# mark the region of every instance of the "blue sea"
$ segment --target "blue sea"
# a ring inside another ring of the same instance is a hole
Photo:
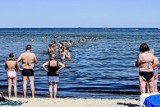
[[[140,94],[139,90],[138,75],[138,68],[135,67],[135,63],[137,56],[139,52],[139,47],[141,43],[146,42],[149,46],[155,50],[155,55],[160,58],[160,29],[156,28],[0,28],[0,91],[7,92],[7,76],[4,67],[5,62],[10,52],[15,52],[16,59],[21,53],[25,51],[25,47],[28,43],[32,45],[32,50],[37,56],[38,62],[35,66],[34,73],[35,71],[35,93],[37,97],[49,97],[47,77],[46,72],[42,68],[42,64],[47,61],[49,57],[47,53],[47,49],[48,45],[51,40],[58,42],[62,40],[72,40],[76,43],[70,48],[72,50],[71,55],[72,61],[68,62],[65,68],[61,71],[60,76],[60,81],[58,85],[58,97],[77,98],[134,98],[138,98]],[[22,97],[22,79],[21,72],[18,72],[18,95]],[[90,41],[83,43],[77,43],[77,42],[80,37],[95,37],[99,38],[95,41]],[[28,80],[27,91],[29,97],[30,95],[30,88]],[[34,40],[32,43],[29,38],[33,38]],[[158,86],[160,90],[160,82],[158,82]],[[57,38],[57,36],[61,36],[61,38]],[[41,38],[46,37],[46,40]]]

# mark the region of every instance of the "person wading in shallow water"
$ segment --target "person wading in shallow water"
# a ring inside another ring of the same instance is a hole
[[[27,45],[26,48],[26,52],[22,53],[17,60],[17,62],[22,61],[22,68],[19,67],[20,71],[22,71],[23,87],[23,94],[25,99],[26,97],[26,93],[27,89],[26,88],[27,82],[27,78],[29,78],[31,90],[32,96],[34,99],[34,90],[35,92],[34,83],[34,74],[33,67],[34,69],[34,64],[37,64],[37,59],[35,54],[31,52],[31,45]]]

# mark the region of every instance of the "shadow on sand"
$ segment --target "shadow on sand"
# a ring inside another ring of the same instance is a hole
[[[123,103],[119,102],[116,104],[121,105],[122,105],[130,107],[140,107],[140,105],[129,103]]]

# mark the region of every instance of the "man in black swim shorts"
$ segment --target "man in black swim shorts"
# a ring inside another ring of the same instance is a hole
[[[20,71],[22,71],[23,87],[23,93],[25,99],[26,97],[27,88],[26,90],[27,81],[27,78],[29,78],[31,90],[32,96],[34,99],[34,90],[35,92],[34,83],[34,70],[33,72],[34,64],[38,63],[37,62],[37,59],[35,54],[31,52],[31,45],[27,45],[26,48],[26,52],[22,53],[17,60],[17,62],[22,61],[22,67],[19,68]]]

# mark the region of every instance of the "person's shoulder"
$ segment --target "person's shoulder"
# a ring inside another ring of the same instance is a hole
[[[6,63],[8,63],[9,62],[7,58]]]
[[[45,63],[44,61],[44,64],[48,64],[49,62],[50,61],[46,61]]]
[[[31,52],[31,54],[36,54],[33,52]]]
[[[37,55],[33,52],[31,52],[31,55]]]
[[[139,57],[140,56],[152,55],[153,57],[153,53],[149,52],[143,52],[139,53]]]
[[[22,53],[20,54],[23,55],[27,54],[28,53],[24,52]]]
[[[143,56],[144,53],[139,53],[138,56]]]

